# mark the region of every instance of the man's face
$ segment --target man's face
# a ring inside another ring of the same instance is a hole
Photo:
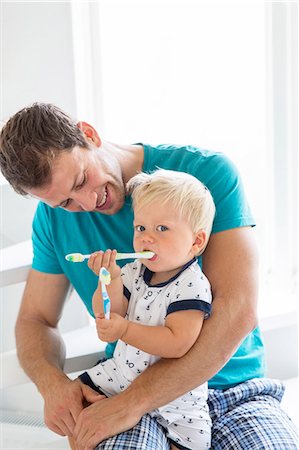
[[[117,160],[106,151],[103,147],[87,149],[76,147],[71,152],[64,152],[54,161],[52,169],[52,180],[50,184],[41,188],[32,188],[28,193],[54,208],[59,207],[74,212],[93,211],[109,215],[114,214],[120,210],[124,203],[125,191],[120,165]]]

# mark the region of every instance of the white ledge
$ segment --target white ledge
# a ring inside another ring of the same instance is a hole
[[[62,336],[66,346],[66,358],[64,366],[64,373],[71,373],[83,371],[95,365],[98,360],[105,356],[104,350],[105,350],[106,343],[100,341],[97,335],[95,326],[91,325],[63,334]],[[31,381],[20,366],[15,349],[1,354],[0,357],[2,367],[1,380],[1,389],[7,388],[13,386],[27,383]]]
[[[17,244],[4,248],[0,250],[0,262],[1,268],[0,283],[0,287],[6,286],[23,282],[27,279],[29,271],[31,267],[33,254],[32,249],[32,245],[31,240],[27,240]]]

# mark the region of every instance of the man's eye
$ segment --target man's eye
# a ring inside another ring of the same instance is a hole
[[[79,189],[83,187],[86,182],[87,178],[85,174],[84,173],[83,178],[79,185],[76,186],[76,189]]]
[[[60,208],[66,209],[69,205],[70,203],[70,199],[67,199],[65,202],[60,205]]]
[[[145,227],[141,225],[137,225],[136,227],[135,225],[135,229],[138,233],[139,232],[145,231]]]
[[[168,227],[163,225],[159,225],[158,227],[157,225],[157,231],[167,231],[168,229]]]

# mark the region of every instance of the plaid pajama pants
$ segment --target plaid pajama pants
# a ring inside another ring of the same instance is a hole
[[[298,450],[298,438],[296,428],[287,415],[280,407],[280,402],[284,392],[284,385],[279,380],[263,379],[252,379],[225,391],[210,389],[208,403],[213,424],[212,435],[212,450]],[[97,446],[95,450],[169,450],[170,446],[163,429],[150,415],[146,414],[134,428],[104,441]]]

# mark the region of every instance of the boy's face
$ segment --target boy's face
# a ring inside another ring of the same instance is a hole
[[[54,161],[52,169],[52,180],[50,184],[45,187],[39,188],[32,188],[28,193],[54,208],[59,207],[74,212],[89,211],[93,211],[109,215],[114,214],[123,206],[125,194],[125,188],[122,179],[121,169],[116,159],[109,155],[103,147],[99,148],[85,149],[76,146],[71,152],[64,152]]]
[[[134,210],[134,239],[133,243],[135,251],[143,251],[148,250],[154,252],[155,256],[149,260],[142,260],[144,265],[154,272],[168,272],[180,268],[194,257],[196,253],[194,244],[197,236],[192,231],[189,224],[175,211],[171,204],[162,204],[156,201],[145,207],[137,205]]]

